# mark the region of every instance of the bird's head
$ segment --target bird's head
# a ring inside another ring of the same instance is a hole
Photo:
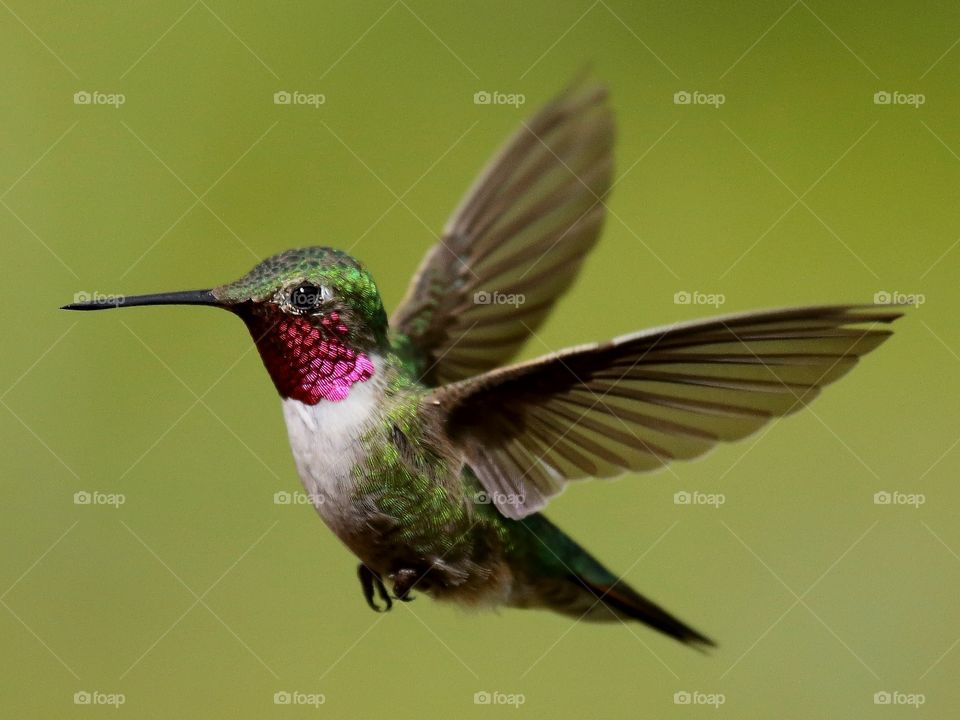
[[[64,309],[85,310],[165,304],[208,305],[230,310],[243,319],[280,394],[310,404],[326,400],[337,401],[345,398],[353,384],[368,380],[375,372],[372,357],[387,347],[387,319],[377,287],[370,273],[356,260],[347,254],[327,247],[309,247],[286,251],[267,258],[238,280],[211,289],[135,296],[114,296],[66,305]]]

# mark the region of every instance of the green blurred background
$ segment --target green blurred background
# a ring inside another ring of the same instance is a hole
[[[960,702],[960,527],[957,291],[960,229],[959,7],[908,3],[633,3],[620,0],[468,3],[419,0],[337,3],[117,2],[73,3],[6,0],[0,9],[0,201],[4,290],[0,470],[0,713],[5,717],[64,717],[114,711],[75,704],[74,693],[123,694],[121,713],[132,717],[487,716],[515,709],[474,704],[475,692],[522,695],[521,711],[539,717],[818,717],[911,716],[913,706],[877,707],[875,692],[921,694],[927,715],[946,718]],[[874,299],[875,293],[923,294],[892,340],[809,409],[738,445],[657,475],[576,485],[551,504],[550,516],[637,587],[719,641],[719,649],[704,656],[638,626],[593,626],[534,611],[471,615],[422,599],[378,617],[365,608],[350,557],[307,506],[276,505],[273,493],[299,489],[277,398],[241,323],[209,309],[165,308],[81,316],[56,310],[77,292],[132,293],[204,287],[232,279],[271,253],[296,245],[327,244],[350,250],[372,269],[390,309],[479,166],[520,121],[587,65],[610,86],[619,126],[618,176],[603,240],[525,357],[674,320],[770,306]],[[675,505],[675,491],[723,493],[721,508]],[[478,90],[525,94],[521,107],[474,104]],[[273,104],[277,91],[324,94],[321,107]],[[320,708],[275,705],[277,693],[323,694]],[[878,491],[923,494],[921,506],[874,504]],[[674,303],[677,292],[723,294],[723,307]],[[76,492],[123,494],[121,506],[74,504]],[[122,106],[73,103],[81,91],[124,95]],[[682,91],[724,95],[720,107],[673,102]],[[875,104],[876,92],[923,94],[923,104]],[[722,694],[719,710],[695,704],[678,693]]]

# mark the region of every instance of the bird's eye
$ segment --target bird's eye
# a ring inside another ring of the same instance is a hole
[[[297,287],[290,292],[289,301],[292,308],[299,313],[306,313],[318,307],[322,301],[328,299],[330,294],[329,290],[309,284],[304,284]]]

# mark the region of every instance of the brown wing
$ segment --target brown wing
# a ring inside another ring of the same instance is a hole
[[[602,199],[611,185],[614,126],[603,86],[581,82],[574,84],[520,128],[483,171],[448,222],[441,241],[428,252],[404,299],[391,320],[399,350],[410,358],[428,385],[444,384],[487,371],[509,359],[545,317],[553,303],[571,285],[584,257],[597,241],[604,214]]]
[[[504,515],[519,519],[539,509],[570,480],[657,469],[671,461],[700,456],[720,441],[733,441],[750,434],[772,418],[795,412],[817,395],[820,388],[842,377],[862,356],[882,343],[892,332],[877,325],[894,321],[901,312],[873,306],[823,306],[743,314],[643,331],[605,343],[579,347],[536,361],[519,364],[435,390],[432,398],[444,415],[447,436],[463,450],[468,464]]]

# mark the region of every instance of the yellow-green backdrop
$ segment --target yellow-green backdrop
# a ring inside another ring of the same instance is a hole
[[[960,703],[960,530],[957,288],[960,239],[960,7],[931,3],[740,2],[727,4],[572,0],[521,3],[413,0],[325,3],[224,2],[66,3],[5,0],[0,8],[0,221],[4,350],[0,356],[0,713],[5,717],[108,716],[139,717],[392,717],[521,713],[539,717],[913,717],[949,717]],[[159,308],[82,316],[57,310],[77,293],[146,292],[210,286],[240,275],[259,258],[292,246],[321,243],[348,249],[372,268],[389,308],[396,305],[412,272],[476,171],[519,121],[586,66],[609,85],[619,127],[618,176],[603,240],[525,357],[674,320],[769,306],[915,296],[893,339],[807,410],[746,441],[658,475],[576,485],[550,505],[550,516],[637,587],[719,641],[719,649],[702,655],[638,626],[589,625],[531,610],[471,615],[421,599],[381,617],[365,608],[350,557],[307,506],[274,504],[274,493],[298,489],[276,395],[240,322],[210,309]],[[723,494],[721,507],[675,505],[678,490]],[[474,103],[475,92],[524,95],[524,105]],[[275,92],[300,92],[303,104],[274,104]],[[76,504],[77,493],[99,493],[90,504]]]

